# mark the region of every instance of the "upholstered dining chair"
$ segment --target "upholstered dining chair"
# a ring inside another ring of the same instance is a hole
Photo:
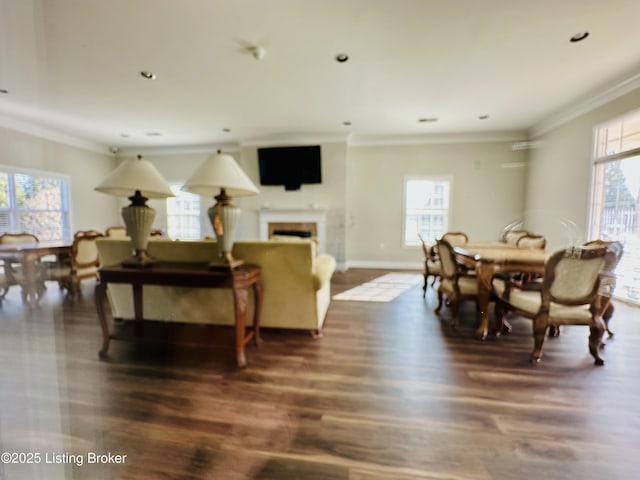
[[[19,258],[7,258],[0,262],[4,265],[1,269],[4,280],[0,279],[0,298],[4,298],[8,292],[9,287],[15,285],[23,285],[24,281],[24,276],[22,270],[22,265]],[[30,233],[22,232],[20,233],[5,233],[0,236],[0,245],[14,245],[34,243],[39,243],[38,237]],[[44,292],[44,283],[39,281],[40,294]],[[39,270],[40,266],[38,263],[37,267]]]
[[[456,246],[461,247],[468,243],[468,237],[466,233],[462,232],[446,232],[442,237],[442,239],[448,242],[451,246],[456,247]]]
[[[545,249],[546,245],[546,240],[544,236],[531,234],[527,234],[523,235],[518,238],[515,245],[520,248],[524,248]]]
[[[127,235],[126,227],[124,226],[111,226],[106,229],[105,234],[108,237],[126,237]]]
[[[475,276],[467,275],[459,268],[453,247],[448,241],[442,239],[437,242],[437,246],[441,264],[441,279],[438,288],[438,304],[435,310],[436,315],[439,313],[446,299],[446,303],[451,307],[451,323],[454,328],[458,328],[458,316],[460,303],[465,300],[474,300],[478,306],[478,284]]]
[[[530,235],[530,233],[526,230],[517,229],[519,230],[509,230],[504,233],[501,241],[510,245],[517,245],[518,240],[522,237],[526,235]]]
[[[601,299],[601,311],[606,331],[609,337],[613,336],[613,332],[610,329],[609,322],[614,312],[615,308],[611,300],[616,284],[616,268],[621,259],[625,249],[620,241],[608,241],[599,239],[586,242],[585,247],[602,247],[611,251],[612,255],[608,256],[600,275],[600,282],[598,294]]]
[[[64,259],[54,265],[50,265],[45,274],[47,280],[57,281],[61,289],[67,290],[67,296],[72,302],[81,292],[80,284],[82,280],[92,278],[97,278],[97,274],[100,263],[96,243],[97,239],[103,237],[101,233],[93,231],[78,231],[74,236],[72,247],[71,255],[68,262]]]
[[[495,277],[492,281],[493,290],[496,296],[496,308],[495,313],[498,329],[502,330],[502,323],[505,313],[511,312],[533,320],[534,348],[531,355],[531,361],[539,362],[547,330],[551,327],[557,327],[561,325],[584,325],[590,327],[589,350],[597,365],[604,365],[604,360],[598,355],[605,329],[601,316],[601,303],[598,296],[601,270],[608,258],[614,254],[605,248],[573,247],[555,252],[546,262],[544,276],[541,283],[521,285],[507,279]]]
[[[7,271],[7,267],[5,267],[5,261],[0,258],[0,306],[4,298],[8,292],[9,288],[13,283]]]
[[[433,287],[436,280],[441,276],[441,266],[437,251],[436,245],[428,245],[420,234],[418,234],[421,244],[424,256],[424,270],[423,297],[425,297],[428,284],[428,280],[431,275],[433,277],[431,285]]]

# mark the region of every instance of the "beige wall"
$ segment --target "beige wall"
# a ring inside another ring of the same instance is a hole
[[[497,240],[503,227],[522,216],[526,168],[502,168],[503,163],[522,162],[527,158],[525,152],[512,150],[510,142],[498,143],[469,143],[363,147],[349,148],[347,167],[347,257],[351,265],[391,266],[398,265],[415,266],[423,256],[418,247],[402,248],[403,187],[405,176],[449,175],[453,181],[451,215],[449,229],[465,231],[473,241]]]
[[[102,230],[111,225],[121,223],[117,206],[117,200],[113,197],[96,192],[92,189],[112,171],[116,163],[112,156],[97,153],[32,136],[27,134],[0,127],[0,164],[21,168],[69,175],[71,182],[71,210],[72,230],[89,229]]]
[[[251,240],[259,238],[259,210],[263,208],[280,209],[307,209],[314,208],[326,210],[326,223],[327,251],[335,256],[338,262],[345,262],[345,241],[344,218],[346,195],[346,143],[323,143],[322,148],[322,172],[323,180],[321,184],[302,185],[299,191],[285,191],[283,186],[261,186],[259,180],[257,153],[257,147],[243,147],[238,151],[225,152],[232,155],[261,192],[255,196],[233,198],[233,203],[242,209],[242,215],[236,236],[237,240]],[[148,155],[144,157],[153,162],[167,181],[174,183],[183,183],[208,157],[209,153],[195,154]],[[204,227],[203,236],[212,236],[213,232],[205,211],[216,202],[212,199],[202,198],[202,223]],[[159,228],[166,228],[166,209],[163,201],[149,201],[159,213],[154,224]]]
[[[606,104],[579,117],[535,139],[539,142],[539,147],[530,151],[529,158],[529,174],[527,184],[526,211],[526,225],[530,230],[544,234],[547,238],[549,249],[555,249],[588,241],[588,219],[592,165],[593,129],[599,124],[634,110],[640,108],[640,88]]]

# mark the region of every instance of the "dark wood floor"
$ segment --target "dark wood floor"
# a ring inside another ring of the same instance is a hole
[[[72,306],[63,303],[56,286],[51,284],[40,307],[25,312],[16,289],[0,309],[0,452],[41,453],[40,464],[0,464],[0,479],[271,479],[275,480],[516,479],[636,479],[640,471],[640,310],[618,303],[612,326],[617,335],[606,343],[604,367],[595,367],[587,350],[587,328],[567,326],[560,337],[547,340],[542,361],[537,367],[527,363],[532,344],[530,321],[514,319],[512,335],[480,341],[473,338],[474,307],[463,307],[460,331],[454,332],[432,313],[436,301],[432,290],[424,301],[418,285],[390,303],[332,302],[323,338],[315,339],[305,333],[266,331],[262,348],[248,347],[248,369],[236,371],[228,330],[191,327],[174,331],[177,337],[221,338],[210,347],[112,342],[109,361],[98,361],[100,334],[93,303],[92,285],[85,286],[83,300]],[[334,275],[333,290],[335,294],[385,271],[353,270]],[[88,464],[89,452],[126,456],[124,463]],[[66,464],[46,463],[66,454]]]

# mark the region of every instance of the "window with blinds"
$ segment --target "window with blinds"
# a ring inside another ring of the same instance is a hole
[[[166,200],[167,216],[167,233],[169,237],[173,239],[192,240],[201,239],[201,215],[200,196],[186,192],[181,189],[182,185],[174,184],[170,186],[175,196],[171,197]]]
[[[68,178],[55,174],[30,172],[15,170],[0,166],[0,233],[14,232],[12,233],[26,232],[34,234],[42,241],[67,239],[71,237],[70,232],[69,182]]]
[[[415,246],[420,245],[419,234],[427,241],[434,241],[440,238],[448,230],[450,201],[451,179],[447,177],[421,177],[417,178],[406,178],[404,188],[404,214],[403,237],[403,246]]]

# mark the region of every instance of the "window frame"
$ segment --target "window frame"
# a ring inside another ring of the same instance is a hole
[[[63,221],[62,233],[62,237],[58,239],[52,239],[52,241],[67,241],[71,239],[74,231],[73,220],[73,208],[72,193],[71,176],[67,174],[43,170],[27,168],[12,165],[0,164],[0,173],[6,173],[11,177],[17,175],[27,175],[33,177],[39,177],[54,180],[61,182],[61,216],[66,219],[66,226]],[[18,213],[23,212],[38,212],[41,210],[29,209],[21,209],[17,207],[17,203],[15,187],[15,181],[9,181],[8,187],[9,199],[9,204],[8,208],[0,207],[0,211],[9,211],[9,227],[8,232],[21,232],[22,230],[18,221]],[[38,232],[28,232],[38,235]]]
[[[203,235],[202,200],[200,195],[195,194],[182,190],[184,182],[174,181],[176,182],[169,182],[170,187],[177,197],[170,197],[165,200],[166,223],[166,232],[168,237],[173,239],[188,240],[198,240],[204,238]],[[177,236],[172,235],[170,223],[170,218],[175,216],[190,217],[196,217],[199,228],[199,233],[197,238],[175,237]],[[183,214],[178,215],[170,213],[169,202],[174,201],[178,198],[178,194],[184,194],[192,196],[198,200],[198,211],[197,215]]]
[[[605,194],[606,165],[634,158],[640,163],[640,146],[626,149],[621,148],[610,154],[605,153],[601,154],[603,144],[608,145],[608,141],[603,143],[602,131],[618,123],[622,124],[620,136],[620,143],[622,147],[625,136],[636,135],[640,134],[640,128],[629,135],[624,132],[624,120],[638,123],[640,119],[640,109],[635,109],[624,114],[608,120],[593,127],[592,136],[593,142],[591,160],[590,189],[587,219],[587,231],[588,239],[602,238],[602,225],[600,219],[605,204],[603,198]],[[640,302],[634,299],[629,295],[621,292],[622,283],[618,281],[614,298],[639,306]],[[631,251],[625,251],[621,264],[626,264],[624,255],[629,255]],[[628,286],[633,284],[633,280],[624,284]],[[640,263],[640,258],[634,258],[635,262]],[[637,267],[632,267],[635,272]]]
[[[419,238],[415,238],[415,242],[407,243],[405,242],[407,230],[407,188],[410,181],[448,182],[448,206],[446,210],[447,214],[447,220],[444,229],[443,234],[449,230],[449,226],[453,224],[453,176],[445,174],[439,174],[435,175],[407,175],[403,177],[402,210],[401,248],[409,249],[417,249],[422,247]],[[429,239],[425,238],[426,242],[436,241],[434,239]]]

